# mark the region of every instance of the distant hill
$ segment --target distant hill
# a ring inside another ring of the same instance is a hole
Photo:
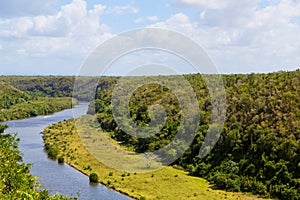
[[[24,102],[28,101],[31,98],[30,95],[25,92],[18,89],[12,86],[7,83],[0,82],[0,109],[7,109],[13,105]]]
[[[20,119],[37,116],[38,115],[44,115],[56,112],[65,109],[72,108],[72,102],[75,103],[77,102],[70,97],[53,97],[38,93],[39,91],[38,89],[35,93],[30,93],[30,91],[23,91],[7,83],[0,82],[0,122],[10,120]],[[33,87],[35,85],[32,83]]]
[[[75,79],[75,76],[0,76],[0,82],[4,82],[9,84],[22,91],[28,92],[31,96],[36,97],[46,97],[44,96],[51,97],[73,97],[79,100],[84,101],[90,100],[94,97],[93,92],[97,84],[98,79],[94,77],[83,77]],[[73,93],[74,88],[75,80],[78,87],[80,87],[80,92],[76,94]]]

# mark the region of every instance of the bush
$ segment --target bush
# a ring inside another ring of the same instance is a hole
[[[64,162],[64,157],[59,157],[58,159],[58,163],[63,164]]]
[[[262,184],[264,183],[260,181],[255,181],[254,179],[253,184],[252,193],[257,194],[262,196],[266,196],[268,194],[266,185]]]
[[[298,200],[300,199],[299,195],[297,191],[297,189],[293,188],[289,188],[285,185],[275,185],[274,187],[273,185],[271,192],[273,197],[274,196],[279,197],[279,199],[286,200]]]
[[[89,177],[90,182],[93,183],[97,183],[98,181],[98,175],[95,173],[91,173]]]
[[[297,189],[292,188],[288,188],[284,187],[281,192],[280,198],[284,200],[298,200],[300,199],[299,194],[297,191]]]
[[[237,192],[240,191],[241,186],[241,182],[240,178],[236,175],[230,174],[225,174],[218,172],[212,178],[212,180],[215,185],[218,189],[220,189]]]
[[[48,155],[49,158],[55,160],[57,159],[58,153],[59,151],[57,149],[53,148],[49,148],[47,151]]]

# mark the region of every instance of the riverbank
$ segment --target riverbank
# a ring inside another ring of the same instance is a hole
[[[211,185],[205,180],[200,178],[189,176],[186,172],[169,167],[163,168],[157,171],[146,173],[126,173],[112,169],[104,165],[89,153],[83,144],[76,130],[75,125],[73,120],[68,120],[50,126],[45,129],[43,137],[44,139],[46,148],[56,154],[55,157],[62,159],[68,164],[78,170],[87,175],[95,173],[99,176],[99,181],[106,186],[136,199],[210,199],[214,200],[223,199],[235,200],[242,199],[259,199],[238,193],[234,193],[211,189]],[[83,131],[89,132],[91,134],[92,129],[87,125]],[[82,118],[77,120],[87,120]]]
[[[19,150],[19,140],[15,133],[4,134],[4,130],[9,127],[0,124],[0,185],[0,199],[37,199],[60,200],[66,200],[73,199],[68,197],[57,194],[53,196],[49,195],[49,191],[47,190],[40,189],[40,184],[37,182],[35,177],[29,173],[30,165],[24,163],[22,156]]]
[[[62,165],[53,160],[49,159],[44,149],[44,142],[40,133],[49,125],[73,118],[74,116],[79,117],[86,114],[88,103],[80,103],[72,109],[69,109],[46,116],[39,116],[26,119],[9,121],[1,123],[10,126],[5,131],[6,134],[13,133],[18,133],[19,147],[21,153],[25,164],[30,164],[30,174],[36,178],[42,189],[48,190],[51,196],[58,194],[85,200],[86,199],[92,199],[127,200],[131,200],[126,196],[114,191],[100,184],[90,184],[88,177],[69,165]],[[6,198],[0,198],[1,199],[8,199]],[[32,199],[38,199],[37,197]],[[14,180],[13,178],[9,180]]]
[[[42,115],[47,115],[52,114],[59,111],[72,108],[72,106],[77,104],[77,100],[70,97],[62,97],[58,98],[46,97],[39,97],[39,98],[35,100],[31,100],[16,104],[11,106],[7,109],[1,109],[0,112],[0,122],[3,122],[11,120],[16,120],[28,118],[37,116]]]

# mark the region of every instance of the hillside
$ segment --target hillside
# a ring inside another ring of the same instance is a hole
[[[202,159],[198,156],[201,145],[209,127],[211,112],[210,98],[204,81],[200,75],[187,75],[186,78],[192,86],[196,94],[201,112],[200,122],[196,137],[191,146],[180,159],[173,163],[184,167],[191,175],[205,178],[214,184],[216,188],[232,191],[241,191],[250,192],[266,197],[271,197],[288,200],[300,198],[300,86],[300,70],[292,72],[281,72],[265,74],[223,75],[226,92],[227,107],[226,120],[219,141],[210,154]],[[162,148],[174,138],[180,125],[181,112],[178,101],[168,89],[155,84],[145,85],[137,89],[130,98],[129,110],[132,121],[141,126],[149,126],[150,122],[149,105],[162,104],[167,112],[166,122],[160,132],[147,138],[138,138],[127,134],[118,126],[112,114],[111,98],[116,80],[100,82],[98,86],[97,98],[90,110],[92,114],[95,107],[99,124],[104,131],[110,132],[110,136],[121,143],[128,149],[138,152],[152,151]],[[163,154],[163,159],[174,156],[178,152],[168,151]],[[176,81],[176,77],[164,77],[164,82]],[[126,91],[126,84],[124,84],[123,91]],[[137,82],[143,78],[137,77]],[[211,75],[211,79],[215,78]]]
[[[199,158],[199,151],[207,132],[209,126],[212,106],[208,90],[202,77],[198,74],[186,75],[185,77],[195,92],[200,111],[200,122],[198,127],[197,134],[190,147],[181,158],[175,161],[170,165],[177,165],[188,171],[190,175],[204,178],[213,183],[215,188],[231,191],[239,191],[248,192],[265,197],[298,200],[300,195],[300,75],[300,70],[290,72],[279,72],[266,74],[222,75],[226,92],[226,120],[218,142],[209,155],[203,158]],[[151,124],[151,112],[150,105],[163,105],[167,115],[165,124],[160,131],[150,137],[140,138],[126,134],[117,124],[112,114],[111,97],[115,88],[118,78],[114,77],[103,77],[98,83],[96,94],[96,98],[90,106],[89,113],[95,115],[101,127],[111,138],[128,150],[138,152],[150,152],[166,146],[175,136],[180,126],[180,119],[182,114],[179,101],[169,88],[154,84],[143,85],[134,91],[129,103],[130,118],[137,126],[146,127]],[[9,106],[15,108],[17,114],[22,106],[22,101],[27,102],[29,98],[72,96],[72,88],[75,81],[74,77],[1,77],[0,80],[13,86],[3,84],[2,94],[10,92],[13,97],[12,103],[7,103],[5,95],[1,95],[4,109]],[[79,99],[92,99],[93,86],[98,80],[94,78],[82,77],[79,82],[80,91],[75,96]],[[181,152],[171,151],[162,152],[161,162],[165,162]],[[164,82],[172,84],[176,87],[178,80],[176,76],[164,76]],[[129,80],[124,79],[126,84],[119,92],[124,93],[130,87]],[[137,83],[146,77],[130,78]],[[214,80],[214,75],[209,75],[210,80]],[[163,115],[155,117],[160,121]],[[143,134],[151,133],[155,130],[148,132]],[[121,109],[119,113],[125,112]]]
[[[100,146],[104,146],[106,153],[102,155],[108,159],[115,158],[116,154],[116,150],[109,149],[105,140],[106,134],[100,134],[98,130],[93,129],[93,123],[89,123],[90,115],[76,120],[69,120],[51,125],[44,130],[43,134],[43,138],[45,142],[45,148],[50,158],[59,160],[67,163],[88,176],[93,173],[96,173],[101,183],[112,189],[120,192],[136,199],[151,200],[167,200],[172,199],[197,200],[201,199],[218,200],[222,199],[233,200],[263,200],[254,196],[247,194],[229,192],[212,189],[210,184],[205,179],[189,176],[187,172],[170,167],[166,167],[156,171],[151,171],[146,173],[128,172],[111,168],[101,162],[87,150],[86,143],[83,143],[83,137],[87,138],[85,134],[87,133],[92,136],[90,143],[96,143],[95,150],[101,150]],[[77,130],[78,126],[82,121],[84,125],[83,129]],[[117,151],[122,147],[116,145]],[[96,140],[101,141],[100,143],[94,142]],[[119,161],[116,158],[116,164]]]
[[[0,82],[0,109],[7,109],[13,105],[15,104],[24,102],[30,99],[30,95],[24,92],[19,90],[12,86],[6,83]]]
[[[73,97],[77,99],[82,101],[86,101],[93,98],[92,93],[94,89],[92,86],[96,85],[98,79],[94,77],[82,77],[77,79],[73,76],[0,76],[0,81],[4,82],[22,91],[28,92],[31,96],[36,97],[46,96],[49,97]],[[73,92],[75,81],[80,89],[80,93],[75,94]]]
[[[30,117],[34,117],[38,115],[44,115],[56,112],[65,109],[72,108],[72,100],[76,105],[76,101],[70,97],[54,97],[43,95],[35,95],[38,93],[33,94],[28,91],[23,91],[14,87],[8,83],[0,82],[0,122],[3,121],[21,119]]]

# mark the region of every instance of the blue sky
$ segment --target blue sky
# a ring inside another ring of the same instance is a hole
[[[267,72],[283,70],[294,70],[300,67],[300,1],[296,0],[198,0],[125,0],[119,1],[111,0],[4,0],[0,2],[0,66],[2,75],[70,75],[77,74],[88,55],[99,45],[118,34],[134,29],[148,27],[157,27],[177,31],[192,39],[204,48],[215,64],[220,73],[236,73]],[[181,65],[179,70],[183,73],[190,73],[189,69],[184,69],[181,61],[169,63],[176,67],[176,63]],[[143,53],[138,56],[143,60]]]

